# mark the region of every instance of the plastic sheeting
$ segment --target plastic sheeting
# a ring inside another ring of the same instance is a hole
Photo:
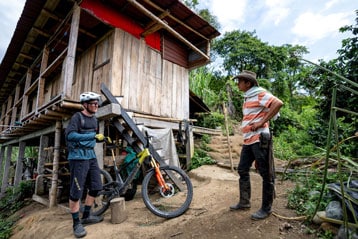
[[[344,199],[347,209],[358,218],[358,180],[353,180],[348,183],[344,183],[343,190],[344,188],[344,195],[345,193]],[[327,185],[328,189],[332,191],[336,196],[342,200],[342,196],[340,184],[338,183],[332,183]]]
[[[146,130],[147,131],[149,136],[152,136],[151,143],[153,147],[158,153],[165,162],[166,163],[170,165],[176,166],[180,168],[180,165],[178,156],[175,144],[174,136],[172,131],[173,130],[169,128],[159,129],[153,129],[142,126],[141,129],[144,134]]]

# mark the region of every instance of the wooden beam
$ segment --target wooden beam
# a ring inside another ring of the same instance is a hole
[[[143,37],[145,37],[150,34],[157,31],[163,27],[155,21],[153,21],[145,27],[144,32],[140,35]],[[171,13],[168,11],[164,11],[163,13],[158,16],[158,18],[162,19],[169,15]]]
[[[74,76],[75,61],[76,55],[77,41],[79,29],[80,16],[81,10],[77,3],[75,3],[73,9],[74,7],[72,18],[70,34],[69,38],[68,49],[66,59],[64,63],[64,69],[62,73],[63,87],[63,94],[64,98],[71,98],[72,87]]]
[[[24,95],[29,96],[36,88],[37,90],[37,86],[38,84],[39,78],[38,78],[30,85],[32,86],[30,86],[26,89],[25,90]]]
[[[63,58],[65,57],[65,53],[66,53],[68,48],[66,47],[58,56],[42,73],[42,76],[46,78],[50,73],[51,72],[56,68],[62,63],[63,63]]]
[[[28,107],[27,109],[28,99],[28,95],[24,94],[23,97],[21,112],[20,119],[21,121],[24,118],[27,113]],[[31,83],[32,74],[32,70],[29,68],[27,72],[26,79],[25,83],[24,92],[30,87]]]
[[[201,37],[207,41],[209,41],[209,39],[194,29],[190,27],[186,24],[180,20],[175,17],[171,15],[167,16],[169,17],[177,22],[181,25],[193,32],[197,35]],[[144,0],[144,2],[157,9],[158,10],[162,11],[163,13],[164,9],[163,9],[149,0]]]
[[[14,65],[17,65],[20,69],[20,67],[23,68],[28,69],[28,66],[25,65],[21,63],[17,62],[15,62]]]
[[[24,44],[25,44],[36,50],[40,51],[42,49],[36,45],[32,44],[32,43],[25,41]]]
[[[36,27],[32,27],[32,31],[33,30],[39,34],[45,36],[47,38],[51,37],[51,35],[50,34],[45,32],[41,29]]]
[[[45,110],[45,115],[53,116],[54,117],[63,118],[63,117],[71,115],[70,113],[63,113],[50,110],[46,109],[48,110]]]
[[[42,12],[43,13],[49,17],[59,22],[60,20],[61,22],[61,18],[60,18],[52,12],[51,11],[44,8],[41,10]]]
[[[1,116],[1,123],[0,121],[1,125],[0,127],[1,131],[4,129],[3,124],[4,126],[5,114],[6,108],[6,104],[5,102],[3,103],[1,109],[2,107]]]
[[[15,125],[16,118],[17,114],[17,105],[16,107],[19,97],[20,93],[20,89],[21,89],[19,84],[17,84],[16,87],[15,91],[15,95],[13,107],[11,119],[10,125]]]
[[[71,109],[77,110],[81,110],[83,109],[81,104],[79,103],[70,102],[66,101],[62,101],[60,104],[61,107]]]
[[[35,112],[37,113],[39,109],[39,107],[43,105],[45,100],[45,95],[44,97],[45,91],[45,79],[42,75],[42,73],[46,70],[48,63],[49,51],[47,45],[44,46],[42,57],[40,71],[40,75],[37,87],[36,107],[36,108]]]
[[[46,121],[49,121],[58,120],[62,118],[63,117],[54,116],[46,115],[41,113],[38,118],[38,119]],[[50,123],[52,122],[48,122]]]
[[[66,115],[70,115],[72,116],[74,112],[73,110],[65,108],[61,108],[61,107],[57,105],[53,105],[49,110],[59,113]],[[78,109],[82,109],[81,107]]]
[[[94,39],[96,39],[97,36],[83,29],[79,28],[79,32],[85,34],[85,35],[90,37]]]
[[[29,60],[33,61],[34,58],[31,56],[27,55],[23,53],[19,53],[19,56],[25,58],[25,59],[29,59]]]
[[[191,43],[181,35],[168,25],[148,10],[142,5],[135,0],[126,0],[129,2],[146,15],[152,19],[156,21],[160,24],[168,31],[180,40],[207,60],[209,60],[210,59],[208,55],[207,55]]]
[[[5,116],[5,120],[4,124],[7,125],[9,125],[10,119],[10,114],[12,111],[12,105],[13,99],[13,95],[10,95],[7,100],[7,105],[6,109],[7,111]]]

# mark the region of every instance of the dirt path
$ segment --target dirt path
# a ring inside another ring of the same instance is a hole
[[[175,219],[165,220],[150,213],[145,206],[138,192],[134,200],[126,202],[127,220],[120,224],[111,224],[110,219],[110,211],[106,212],[104,222],[86,227],[89,234],[85,237],[91,239],[108,238],[142,238],[146,239],[155,238],[172,238],[176,239],[197,238],[243,238],[247,239],[268,238],[287,238],[291,239],[306,238],[315,238],[304,233],[305,227],[298,221],[280,219],[279,217],[272,215],[267,220],[257,221],[252,221],[249,216],[261,205],[261,179],[256,173],[252,173],[252,209],[244,212],[233,212],[229,210],[229,206],[238,201],[238,176],[229,170],[216,166],[203,166],[189,173],[194,186],[194,198],[189,210],[183,215]],[[71,217],[67,210],[60,207],[50,210],[37,203],[34,203],[21,212],[23,217],[18,223],[11,239],[44,238],[48,239],[55,238],[73,238]],[[286,209],[287,199],[286,189],[293,187],[292,183],[286,181],[277,183],[277,197],[273,205],[273,211],[281,216],[290,217],[296,216],[292,210]]]

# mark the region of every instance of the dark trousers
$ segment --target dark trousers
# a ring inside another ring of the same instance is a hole
[[[262,209],[270,213],[273,200],[274,187],[274,183],[273,179],[270,175],[268,149],[261,148],[259,143],[255,143],[251,145],[244,145],[242,149],[241,154],[240,161],[238,167],[238,172],[240,177],[239,181],[240,193],[240,202],[243,204],[249,204],[250,199],[251,195],[250,176],[249,172],[252,165],[256,159],[257,170],[262,178]]]
[[[240,160],[238,167],[238,172],[240,176],[240,180],[245,181],[250,181],[249,171],[254,161],[256,160],[257,165],[257,169],[263,180],[263,182],[266,182],[271,183],[272,179],[270,179],[269,174],[269,166],[268,149],[263,149],[260,147],[260,143],[255,143],[251,145],[243,145],[241,153]]]

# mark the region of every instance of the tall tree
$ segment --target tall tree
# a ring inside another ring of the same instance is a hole
[[[213,48],[223,60],[223,66],[230,76],[236,75],[245,69],[256,71],[258,78],[264,78],[268,79],[271,78],[272,74],[283,69],[287,57],[283,48],[271,46],[261,41],[253,32],[235,30],[230,32],[225,33],[224,36],[215,43]]]
[[[330,114],[333,88],[337,88],[337,95],[335,105],[336,109],[343,109],[347,111],[337,110],[336,112],[336,116],[339,122],[337,126],[339,130],[338,135],[340,140],[351,136],[358,130],[358,118],[356,114],[358,113],[358,99],[357,95],[358,89],[357,85],[358,81],[358,16],[355,20],[355,25],[345,26],[340,29],[341,32],[352,32],[352,37],[342,40],[342,48],[337,50],[339,57],[328,62],[320,61],[319,65],[349,80],[348,81],[334,75],[327,71],[320,68],[315,69],[310,77],[311,85],[315,85],[315,90],[320,97],[316,97],[318,112],[317,118],[321,125],[310,130],[313,138],[317,144],[323,144],[325,141],[322,137],[326,138],[327,134],[327,127],[322,127],[327,124]],[[351,154],[356,158],[358,154],[356,146],[347,147],[346,154]],[[354,112],[354,115],[347,112]],[[356,11],[357,17],[358,15],[358,11]]]
[[[299,89],[299,83],[304,75],[302,75],[302,69],[304,68],[304,64],[300,61],[300,58],[302,58],[304,54],[308,53],[308,51],[306,47],[298,45],[296,45],[286,44],[282,46],[282,50],[286,56],[285,67],[284,66],[283,71],[285,74],[285,78],[286,84],[288,88],[288,92],[285,92],[290,95],[289,100],[290,105],[291,109],[294,104],[293,100],[294,98],[294,94],[298,94],[297,90]]]

